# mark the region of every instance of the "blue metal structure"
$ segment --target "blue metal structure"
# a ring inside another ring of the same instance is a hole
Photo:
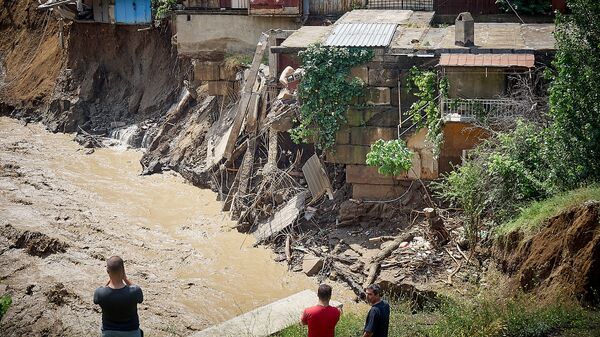
[[[118,24],[148,24],[152,22],[151,4],[151,0],[115,0],[115,22]]]

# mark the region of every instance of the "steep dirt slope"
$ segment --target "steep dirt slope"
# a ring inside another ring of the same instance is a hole
[[[116,124],[129,124],[148,119],[157,119],[168,110],[178,96],[188,68],[188,62],[179,60],[175,49],[171,45],[171,33],[168,28],[138,31],[144,27],[86,23],[65,23],[63,30],[63,50],[60,45],[58,20],[51,13],[37,11],[37,0],[13,1],[1,0],[0,10],[0,115],[25,116],[44,121],[52,131],[74,132],[80,126],[84,129],[98,133],[103,133]]]
[[[55,131],[75,131],[78,124],[85,129],[100,133],[106,132],[113,122],[121,122],[128,124],[151,118],[157,118],[166,111],[179,95],[181,85],[187,68],[177,58],[176,51],[170,44],[171,33],[167,30],[152,30],[138,31],[138,26],[118,26],[103,24],[72,24],[68,38],[68,56],[66,67],[61,71],[44,121]]]
[[[524,241],[521,233],[517,232],[512,233],[498,244],[495,250],[495,256],[499,260],[502,271],[512,276],[513,287],[529,292],[535,292],[543,298],[560,298],[573,297],[585,303],[592,304],[598,304],[600,287],[600,201],[589,201],[579,206],[570,209],[555,217],[548,219],[541,231],[532,238]]]
[[[0,0],[0,108],[0,114],[7,114],[12,112],[11,107],[19,107],[30,112],[45,105],[53,89],[55,80],[64,62],[63,51],[59,48],[57,21],[47,13],[43,13],[36,10],[38,3],[33,0],[12,1],[8,0]]]

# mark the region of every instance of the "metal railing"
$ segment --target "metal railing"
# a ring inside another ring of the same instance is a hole
[[[392,9],[409,10],[434,11],[434,0],[367,0],[367,9]]]
[[[518,103],[512,100],[504,99],[460,99],[442,98],[440,102],[442,116],[447,121],[469,121],[479,119],[512,119],[522,114],[519,112],[522,108]]]

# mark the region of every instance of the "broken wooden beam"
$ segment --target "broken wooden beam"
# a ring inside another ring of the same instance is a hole
[[[250,68],[242,90],[242,95],[238,105],[237,113],[233,121],[227,143],[225,147],[224,156],[227,160],[231,157],[238,137],[241,131],[242,125],[247,113],[252,94],[252,89],[255,83],[265,50],[267,46],[268,35],[263,33],[260,38],[256,48],[252,64]]]

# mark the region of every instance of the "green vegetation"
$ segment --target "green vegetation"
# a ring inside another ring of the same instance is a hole
[[[2,318],[7,311],[9,307],[12,303],[12,298],[8,295],[4,295],[0,297],[0,319]]]
[[[558,51],[553,64],[555,71],[550,74],[551,83],[549,101],[550,109],[546,117],[549,125],[539,125],[524,121],[518,122],[515,129],[497,133],[477,148],[463,165],[442,179],[436,188],[440,197],[463,209],[467,226],[467,233],[472,240],[479,240],[482,226],[494,227],[501,223],[510,222],[510,228],[521,226],[532,226],[526,221],[516,220],[509,222],[529,203],[539,201],[565,191],[600,182],[600,102],[598,86],[593,84],[600,83],[600,21],[594,19],[600,16],[600,2],[592,0],[574,0],[568,3],[573,13],[569,16],[558,15],[556,34]],[[534,204],[526,217],[534,218],[545,216],[543,204]]]
[[[408,148],[403,140],[395,139],[397,140],[384,141],[380,139],[371,145],[371,149],[366,158],[366,164],[370,166],[377,166],[379,174],[394,176],[407,171],[411,168],[413,162],[411,162],[413,154]]]
[[[438,79],[437,73],[433,71],[424,71],[414,67],[409,71],[408,84],[407,86],[409,91],[415,89],[418,91],[414,95],[419,99],[411,105],[408,114],[419,130],[424,127],[428,128],[427,139],[433,145],[432,152],[437,159],[443,142],[443,121],[438,99],[441,97],[446,97],[448,92],[448,82],[446,78]]]
[[[165,17],[172,9],[174,9],[177,3],[177,0],[152,0],[152,7],[155,12],[155,16],[157,19],[161,19]]]
[[[540,200],[554,193],[554,186],[552,182],[551,166],[547,159],[547,147],[543,130],[538,126],[519,121],[514,130],[496,134],[481,144],[471,152],[468,160],[444,177],[441,182],[432,185],[439,196],[455,205],[463,208],[465,219],[465,227],[468,238],[473,241],[477,241],[480,237],[479,233],[484,222],[490,225],[494,226],[507,221],[517,214],[520,208],[525,206],[532,200]]]
[[[600,315],[596,312],[592,312],[585,310],[579,306],[565,303],[555,303],[541,306],[532,296],[521,295],[514,298],[499,298],[477,297],[469,301],[461,300],[445,299],[439,308],[431,309],[414,314],[408,302],[393,302],[391,315],[389,336],[400,337],[507,337],[539,337],[553,335],[559,332],[567,334],[571,332],[581,336],[590,336],[590,332],[600,326]],[[336,337],[355,337],[360,336],[364,325],[365,314],[345,313],[336,327]],[[306,327],[295,325],[274,336],[281,337],[304,337],[308,334]]]
[[[593,312],[589,312],[574,304],[556,303],[540,306],[536,299],[529,296],[522,295],[515,298],[503,299],[476,298],[469,301],[447,301],[440,310],[440,317],[429,332],[427,336],[438,337],[535,337],[549,336],[561,331],[569,330],[592,331],[600,321],[598,314]]]
[[[298,96],[301,103],[299,125],[290,131],[292,139],[296,142],[314,143],[317,148],[323,150],[331,148],[335,143],[336,133],[345,120],[344,113],[348,108],[353,99],[362,95],[364,83],[358,78],[349,79],[351,68],[367,62],[372,59],[374,52],[370,49],[327,47],[317,44],[313,44],[299,54],[305,74],[298,88]]]
[[[510,0],[510,5],[507,0],[496,0],[496,4],[502,9],[509,13],[513,13],[511,6],[519,13],[529,15],[534,15],[547,14],[551,13],[552,9],[551,2],[548,0]]]
[[[550,109],[549,114],[553,121],[550,129],[552,137],[551,148],[552,160],[556,165],[556,171],[560,184],[566,189],[576,188],[585,183],[600,181],[600,85],[600,19],[600,2],[596,0],[572,0],[568,2],[572,15],[557,15],[555,36],[558,50],[552,64],[555,68],[555,72],[550,73],[551,82],[550,93]]]
[[[498,227],[495,233],[500,236],[514,231],[519,230],[526,235],[533,234],[538,230],[546,219],[556,216],[566,209],[577,205],[588,200],[600,200],[600,187],[596,186],[590,186],[558,194],[545,200],[534,202],[520,210],[518,217]]]

